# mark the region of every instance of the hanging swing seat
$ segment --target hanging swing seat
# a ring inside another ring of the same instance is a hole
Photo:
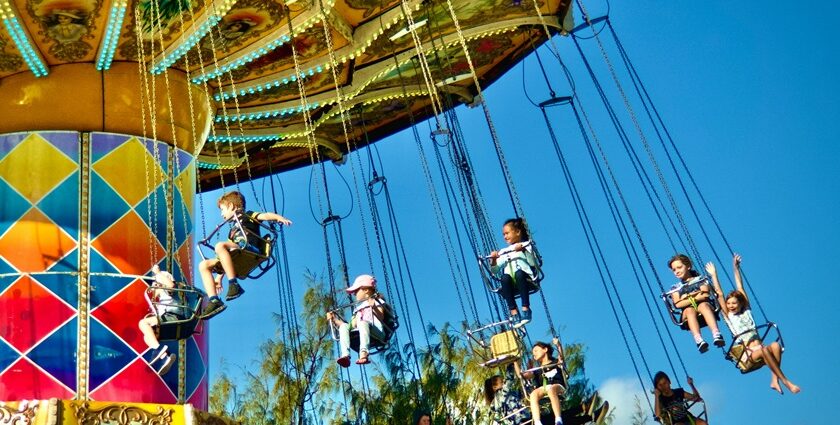
[[[523,330],[510,328],[510,322],[506,320],[498,322],[495,322],[475,329],[467,330],[467,335],[472,343],[474,352],[483,360],[480,365],[486,367],[498,367],[505,366],[519,360],[524,355]],[[486,336],[492,329],[492,333],[488,339]]]
[[[772,322],[767,323],[756,327],[755,331],[749,330],[734,336],[733,342],[725,353],[725,358],[730,361],[744,374],[752,372],[761,368],[764,364],[763,358],[753,359],[747,349],[747,342],[739,342],[738,338],[750,332],[755,332],[761,336],[762,345],[766,342],[772,331],[776,333],[776,337],[773,341],[778,343],[784,352],[784,342],[781,333],[776,324]]]
[[[702,398],[694,401],[683,401],[685,408],[690,414],[689,424],[694,424],[696,419],[701,419],[708,423],[708,417],[705,402]],[[663,409],[662,413],[662,417],[656,418],[662,425],[674,425],[673,419],[670,412]],[[691,409],[695,409],[692,413]]]
[[[542,266],[543,262],[541,257],[536,249],[536,244],[531,241],[522,242],[523,247],[530,250],[534,255],[536,262],[535,266],[529,270],[525,270],[529,277],[525,283],[529,289],[529,294],[533,294],[539,291],[541,282],[544,277]],[[494,273],[490,264],[490,256],[479,257],[480,270],[489,290],[495,293],[499,292],[501,288],[501,271]],[[497,261],[508,261],[512,260],[516,264],[517,270],[520,270],[520,266],[521,260],[514,260],[513,259],[519,255],[519,251],[515,250],[511,245],[499,251]],[[519,298],[519,292],[514,290],[514,297]],[[522,283],[514,282],[514,286]]]
[[[488,360],[480,364],[486,367],[497,367],[504,366],[519,360],[524,355],[524,347],[520,336],[517,330],[509,330],[493,335],[490,339],[490,352],[492,357]]]
[[[684,330],[689,330],[688,323],[683,314],[683,309],[677,307],[673,301],[672,294],[678,292],[680,289],[673,289],[661,294],[661,298],[665,306],[668,311],[673,323],[677,325]],[[718,301],[713,291],[710,290],[708,294],[709,297],[707,301],[711,306],[715,316],[716,320],[719,320],[720,308]],[[707,276],[698,276],[685,285],[693,285],[699,288],[700,286],[707,285],[711,288],[711,284]],[[706,327],[707,324],[704,316],[698,312],[697,317],[698,322],[701,328]]]
[[[225,224],[229,224],[237,229],[241,234],[246,235],[248,240],[256,241],[244,248],[235,249],[230,251],[236,276],[240,279],[256,279],[262,276],[275,265],[276,260],[272,255],[274,244],[277,239],[277,232],[274,227],[270,226],[251,217],[244,216],[269,232],[264,235],[256,234],[241,222],[237,215],[234,216],[218,225],[206,238],[199,242],[199,252],[203,260],[207,260],[201,246],[214,250],[210,242]],[[220,262],[217,262],[211,270],[218,274],[223,274],[224,270]]]
[[[200,311],[204,296],[203,293],[183,283],[176,283],[175,288],[165,288],[158,285],[153,285],[146,289],[145,298],[153,314],[157,319],[156,334],[159,341],[173,341],[186,339],[196,333],[201,333],[195,329],[201,320]],[[159,290],[166,290],[176,302],[164,304],[158,301],[154,293]]]
[[[391,339],[399,325],[398,319],[392,307],[386,303],[377,304],[378,309],[372,310],[382,325],[381,332],[373,326],[370,327],[370,341],[368,351],[370,355],[379,353],[387,349]],[[350,330],[350,347],[354,352],[359,352],[360,346],[360,339],[358,329],[354,328]],[[340,341],[338,327],[335,323],[329,321],[332,339],[337,342]],[[348,304],[332,310],[333,313],[337,313],[342,310],[355,306],[355,304]]]

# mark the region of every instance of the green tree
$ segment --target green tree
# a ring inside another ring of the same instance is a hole
[[[303,304],[308,307],[301,313],[299,331],[283,323],[283,315],[275,316],[279,335],[265,342],[260,349],[259,368],[252,372],[240,366],[235,377],[227,368],[212,385],[210,396],[210,411],[248,425],[324,423],[329,424],[363,423],[369,425],[406,424],[420,411],[431,412],[435,425],[444,425],[449,415],[457,425],[474,425],[473,411],[483,402],[482,393],[484,380],[503,371],[481,367],[482,353],[464,336],[465,324],[460,332],[447,323],[438,329],[429,324],[430,345],[420,347],[409,341],[399,341],[400,334],[396,335],[389,346],[375,357],[374,361],[363,369],[364,373],[351,382],[341,374],[335,362],[335,344],[331,339],[324,313],[333,305],[333,299],[323,283],[313,276],[309,276]],[[564,347],[569,376],[568,405],[578,404],[593,394],[594,390],[585,375],[585,348],[583,344],[571,344]]]
[[[317,392],[332,393],[339,389],[335,364],[329,360],[332,356],[333,344],[323,312],[332,304],[332,300],[322,283],[310,274],[307,278],[308,286],[304,296],[304,305],[309,306],[300,315],[300,329],[292,329],[284,335],[279,331],[277,337],[268,340],[261,345],[259,367],[255,373],[240,367],[242,381],[233,379],[227,370],[212,384],[209,400],[211,412],[248,424],[262,425],[286,423],[307,423],[306,405],[312,403]],[[316,410],[328,412],[337,408],[331,403],[322,403]],[[288,318],[275,314],[275,322],[279,325]]]
[[[632,425],[647,425],[649,418],[647,414],[647,411],[643,408],[641,400],[639,396],[635,394],[634,399],[634,412],[631,421]]]

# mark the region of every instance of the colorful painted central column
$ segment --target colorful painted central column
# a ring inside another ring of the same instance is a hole
[[[207,329],[182,341],[166,342],[170,351],[178,353],[178,365],[160,377],[149,364],[150,354],[136,324],[149,310],[143,294],[149,284],[135,275],[148,275],[154,264],[172,272],[178,280],[192,282],[194,276],[192,263],[195,184],[195,140],[202,140],[209,121],[206,107],[195,107],[201,116],[174,116],[165,107],[143,109],[136,70],[115,68],[108,78],[91,67],[65,70],[74,82],[97,92],[87,98],[61,99],[33,96],[46,80],[24,79],[4,88],[0,105],[20,105],[6,110],[0,128],[0,400],[44,400],[49,398],[170,404],[188,403],[205,410],[207,403]],[[189,89],[165,92],[159,87],[159,97],[185,105]],[[56,110],[69,112],[65,102],[75,103],[76,113],[56,114]],[[184,88],[188,84],[170,76]],[[101,117],[98,126],[89,126]]]

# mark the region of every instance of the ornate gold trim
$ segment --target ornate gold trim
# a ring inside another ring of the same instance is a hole
[[[77,360],[77,378],[76,399],[87,400],[88,396],[89,344],[88,333],[90,283],[89,276],[89,246],[90,242],[89,233],[89,206],[90,200],[89,196],[90,172],[90,146],[91,140],[90,133],[81,133],[80,148],[80,183],[79,244],[79,262],[78,269],[79,273],[78,286],[78,327]]]
[[[4,403],[0,404],[0,424],[8,424],[23,425],[32,423],[36,415],[38,408],[38,401],[37,400],[30,402],[22,402],[18,404],[17,409],[14,409],[12,405],[7,405]]]
[[[150,412],[139,407],[133,406],[108,405],[100,409],[96,409],[91,407],[90,403],[86,402],[74,406],[74,417],[80,424],[95,425],[131,425],[135,424],[154,425],[164,425],[173,423],[174,409],[165,409],[160,406],[156,406],[157,412]]]

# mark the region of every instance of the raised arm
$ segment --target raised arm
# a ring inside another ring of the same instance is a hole
[[[749,305],[749,299],[745,290],[743,286],[742,273],[741,275],[740,265],[742,258],[739,254],[735,253],[733,255],[733,268],[734,278],[737,290],[742,293],[746,300]]]
[[[686,399],[692,401],[697,401],[702,399],[699,393],[694,384],[693,379],[689,376],[687,376],[687,382],[690,387],[692,392],[685,392],[684,394]]]
[[[257,214],[255,218],[260,221],[271,221],[278,222],[284,225],[288,226],[292,224],[292,221],[278,214],[271,212],[262,212]]]
[[[705,270],[710,277],[712,281],[714,290],[717,297],[722,303],[724,299],[724,294],[717,275],[715,266],[712,262],[708,262],[705,266]]]
[[[563,348],[561,343],[558,337],[553,337],[552,342],[556,349],[557,349],[559,362],[561,364],[565,364],[565,360]]]

